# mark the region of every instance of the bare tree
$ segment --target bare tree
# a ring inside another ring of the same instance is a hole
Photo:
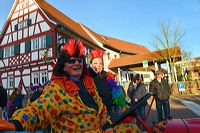
[[[169,76],[171,77],[171,81],[169,82],[174,82],[175,80],[174,65],[174,64],[177,60],[177,57],[182,56],[178,54],[182,53],[181,52],[176,50],[173,50],[171,49],[177,47],[181,49],[183,46],[182,42],[184,35],[185,37],[185,33],[182,29],[179,24],[170,25],[169,23],[163,22],[159,22],[158,27],[159,25],[159,32],[158,34],[154,34],[153,39],[154,39],[152,44],[155,49],[158,50],[160,50],[167,49],[159,54],[161,54],[163,59],[161,60],[165,60],[167,62],[169,71]],[[187,53],[188,52],[183,52],[186,55],[190,55],[185,53]]]

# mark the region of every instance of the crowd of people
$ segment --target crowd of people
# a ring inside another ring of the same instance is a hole
[[[4,111],[4,107],[8,107],[8,118],[4,117],[5,121],[0,124],[0,130],[32,131],[36,131],[38,129],[46,130],[47,125],[50,132],[96,132],[140,132],[142,128],[140,124],[136,122],[133,116],[130,116],[128,120],[119,123],[115,125],[112,125],[116,118],[120,117],[121,114],[127,110],[130,104],[135,104],[147,93],[145,85],[143,84],[139,74],[136,74],[132,79],[127,92],[128,96],[131,100],[131,103],[127,103],[126,98],[126,94],[122,86],[117,85],[117,83],[114,79],[112,73],[104,71],[103,51],[99,49],[94,49],[88,58],[91,62],[88,66],[85,61],[86,56],[84,55],[85,47],[80,40],[70,39],[68,43],[62,44],[62,46],[53,71],[53,75],[50,81],[44,86],[39,84],[37,89],[33,92],[30,88],[26,96],[21,94],[21,88],[16,88],[8,99],[7,106],[1,102],[1,107]],[[158,89],[156,84],[160,84],[161,91],[165,86],[161,84],[167,84],[163,80],[156,78],[159,82],[150,83],[150,91],[159,96]],[[145,119],[145,108],[148,102],[146,102],[136,110],[136,114],[143,120]],[[165,102],[169,103],[169,99],[164,102],[166,117],[169,117],[170,113],[169,106]],[[3,86],[0,91],[2,95],[8,95],[3,93]],[[159,106],[162,105],[156,105],[159,114]],[[159,100],[163,99],[159,99],[155,102],[158,104]],[[160,115],[158,119],[163,119]]]

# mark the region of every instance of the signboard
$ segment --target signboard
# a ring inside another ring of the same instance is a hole
[[[185,86],[184,82],[178,82],[178,90],[181,91],[185,91]]]
[[[148,66],[148,62],[149,61],[145,60],[143,62],[143,68],[147,68]]]

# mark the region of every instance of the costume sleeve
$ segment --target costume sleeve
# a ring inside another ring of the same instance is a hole
[[[60,113],[61,109],[59,105],[59,101],[60,97],[59,95],[58,88],[61,88],[58,84],[54,83],[52,84],[48,84],[43,91],[42,95],[35,101],[31,103],[26,107],[22,109],[16,111],[13,115],[11,119],[12,120],[16,120],[20,122],[23,127],[23,130],[26,131],[34,131],[39,128],[45,128],[49,123],[51,121],[56,118],[57,118]]]

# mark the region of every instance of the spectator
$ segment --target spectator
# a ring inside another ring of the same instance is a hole
[[[140,76],[139,74],[135,74],[137,75],[133,76],[132,81],[133,81],[133,85],[130,85],[128,89],[128,95],[131,100],[131,104],[135,104],[136,103],[143,97],[147,94],[146,88],[144,84],[144,83],[141,82]],[[143,102],[143,106],[142,104],[136,111],[136,113],[144,122],[145,118],[145,110],[147,103],[146,101],[144,104]],[[142,127],[140,123],[138,121],[137,124],[142,130]]]
[[[159,70],[155,72],[155,74],[156,78],[150,82],[150,85],[149,89],[151,93],[152,92],[156,97],[155,99],[156,103],[156,108],[158,116],[158,120],[160,121],[163,120],[163,108],[164,110],[165,119],[169,118],[170,116],[170,105],[169,101],[171,93],[170,87],[167,80],[163,78],[164,72],[163,74],[162,70]]]
[[[33,102],[34,101],[42,94],[43,88],[41,84],[40,83],[36,91],[34,91],[30,99],[30,102]]]
[[[0,114],[4,120],[8,120],[7,104],[8,101],[7,96],[7,91],[2,87],[4,86],[0,85],[0,99],[1,97],[0,103],[0,107],[2,112],[0,112],[2,114]]]

